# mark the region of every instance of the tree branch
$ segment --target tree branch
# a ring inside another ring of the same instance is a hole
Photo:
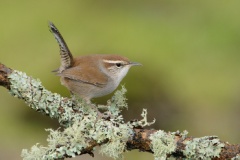
[[[127,106],[124,94],[127,91],[123,88],[121,91],[117,91],[111,100],[106,106],[97,106],[93,104],[87,104],[76,96],[69,98],[63,98],[58,94],[52,93],[44,88],[39,80],[34,79],[21,72],[9,68],[0,63],[0,85],[9,90],[9,93],[15,97],[22,99],[33,109],[52,118],[56,118],[63,127],[64,131],[48,129],[50,133],[47,140],[49,144],[48,147],[44,147],[36,145],[32,147],[30,151],[23,149],[22,156],[26,159],[31,159],[35,158],[44,159],[63,159],[69,157],[74,157],[83,154],[89,154],[93,157],[93,149],[97,146],[101,147],[100,152],[109,156],[115,159],[121,158],[124,151],[129,150],[138,149],[145,152],[153,153],[156,159],[163,159],[171,156],[176,158],[201,159],[237,159],[240,152],[240,145],[233,145],[226,142],[222,142],[215,136],[209,136],[198,138],[187,137],[187,132],[165,132],[161,130],[143,129],[147,125],[152,125],[146,119],[147,113],[144,109],[142,115],[143,119],[132,121],[125,123],[120,113],[123,108]],[[97,108],[107,108],[106,112],[100,113]]]
[[[8,78],[8,74],[9,76],[12,72],[12,69],[8,68],[2,64],[0,62],[0,86],[2,86],[8,89],[10,89],[10,83]]]

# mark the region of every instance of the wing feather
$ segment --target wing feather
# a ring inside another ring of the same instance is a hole
[[[107,81],[108,80],[106,75],[102,73],[96,72],[96,69],[92,67],[86,68],[81,68],[77,66],[76,67],[70,68],[65,70],[61,73],[56,74],[58,75],[75,81],[79,81],[81,83],[85,83],[93,85],[101,88],[105,86]]]

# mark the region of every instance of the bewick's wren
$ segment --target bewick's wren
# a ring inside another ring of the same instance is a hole
[[[121,81],[125,76],[131,66],[142,65],[136,62],[131,62],[125,57],[117,55],[98,54],[92,55],[82,56],[74,58],[73,57],[66,43],[58,30],[52,22],[49,22],[49,26],[50,30],[53,34],[58,43],[60,48],[61,64],[58,70],[54,70],[58,73],[56,74],[61,77],[61,81],[62,85],[66,86],[71,92],[78,95],[82,98],[89,102],[92,98],[99,97],[106,95],[114,91],[118,86]]]

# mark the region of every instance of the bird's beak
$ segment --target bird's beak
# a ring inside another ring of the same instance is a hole
[[[129,65],[134,66],[142,66],[142,64],[137,62],[130,62]]]

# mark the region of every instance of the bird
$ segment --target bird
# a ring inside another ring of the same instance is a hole
[[[67,45],[61,34],[55,25],[51,22],[49,22],[49,31],[53,34],[55,38],[58,43],[60,50],[61,63],[59,68],[55,71],[57,76],[61,76],[60,77],[61,84],[65,86],[72,94],[76,94],[87,102],[91,102],[91,99],[104,96],[113,92],[119,85],[122,80],[126,75],[132,66],[139,66],[143,65],[137,62],[132,62],[127,58],[123,56],[114,54],[92,54],[88,55],[80,56],[74,58]]]

